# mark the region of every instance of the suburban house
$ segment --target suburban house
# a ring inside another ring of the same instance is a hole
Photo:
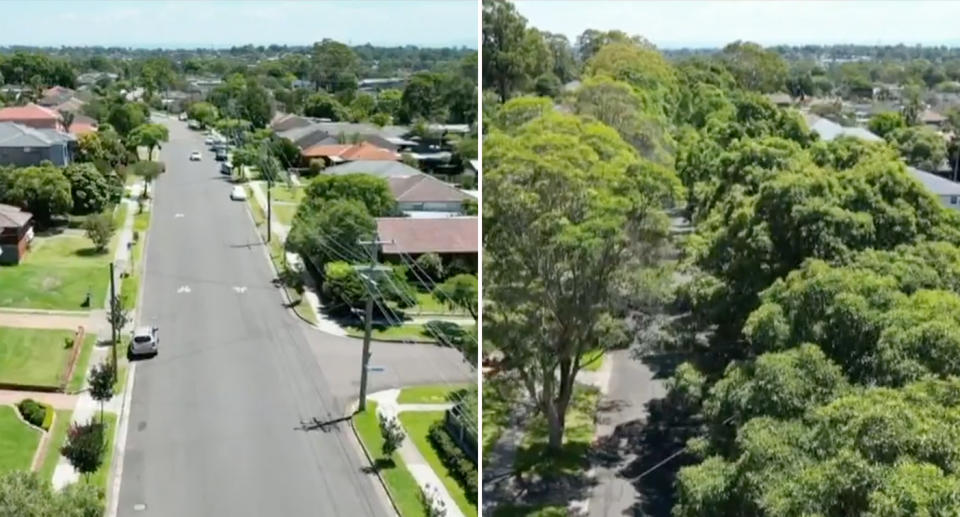
[[[423,173],[417,169],[398,161],[371,160],[358,160],[330,167],[323,170],[323,174],[345,175],[346,174],[363,173],[381,177],[404,177],[411,176]]]
[[[113,81],[119,77],[117,73],[101,72],[87,72],[77,76],[76,80],[79,85],[91,85],[102,79]]]
[[[882,138],[866,129],[859,127],[850,127],[842,126],[828,119],[824,118],[809,113],[804,116],[810,129],[819,135],[822,140],[830,141],[836,138],[846,136],[858,138],[866,141],[877,142],[884,141]]]
[[[13,122],[0,122],[0,165],[30,166],[39,164],[44,161],[49,161],[58,166],[65,166],[71,164],[76,141],[75,136],[64,132],[52,129],[37,129]]]
[[[377,219],[378,238],[389,243],[382,246],[381,253],[385,261],[402,263],[405,258],[414,260],[419,256],[426,253],[437,253],[446,264],[456,261],[462,263],[471,271],[477,272],[479,228],[477,216],[460,216],[462,217],[429,218],[387,217]]]
[[[360,80],[358,84],[358,90],[362,92],[378,92],[385,89],[403,89],[407,79],[400,77],[391,77],[389,78],[371,78]]]
[[[945,207],[955,210],[960,210],[960,183],[954,182],[932,173],[908,166],[907,170],[912,176],[923,184],[928,190],[939,198]],[[811,125],[811,129],[817,133],[824,140],[829,141],[841,136],[851,136],[869,141],[884,141],[880,137],[863,128],[852,128],[840,126],[825,119],[822,119]]]
[[[315,145],[331,145],[368,142],[376,146],[393,151],[400,151],[413,146],[416,142],[407,140],[403,137],[409,132],[409,128],[401,126],[389,126],[379,127],[372,124],[322,121],[316,119],[294,115],[277,116],[270,126],[279,137],[285,138],[303,150]]]
[[[271,122],[270,127],[274,131],[278,133],[301,127],[306,127],[314,123],[309,118],[292,114],[280,114],[278,113]]]
[[[935,129],[940,129],[947,120],[945,116],[939,113],[929,109],[925,109],[918,117],[920,122],[925,125]]]
[[[382,148],[367,142],[352,145],[338,144],[331,145],[319,144],[311,146],[301,151],[301,158],[305,164],[315,159],[322,159],[328,165],[360,160],[369,161],[396,161],[401,158],[399,154],[389,149]]]
[[[787,107],[793,104],[793,98],[789,94],[782,92],[767,94],[766,96],[771,102],[779,107]]]
[[[72,89],[60,86],[54,86],[44,91],[42,97],[37,102],[39,105],[52,108],[62,104],[75,97],[76,92]]]
[[[60,114],[55,110],[32,103],[23,106],[13,106],[0,109],[0,122],[12,122],[38,129],[64,130]]]
[[[33,239],[32,214],[14,206],[4,204],[0,204],[0,264],[18,264],[27,253],[29,242]]]
[[[98,130],[98,121],[95,119],[86,115],[76,114],[68,130],[69,133],[78,136],[88,133],[95,132]]]
[[[411,217],[447,217],[463,214],[463,203],[471,197],[455,187],[423,173],[404,177],[392,176],[387,178],[391,190],[400,210],[404,212]]]

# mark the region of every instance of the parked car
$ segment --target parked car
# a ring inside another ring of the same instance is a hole
[[[247,199],[247,195],[245,189],[241,186],[238,185],[233,188],[230,195],[231,200],[239,201],[243,201]]]
[[[159,338],[158,337],[158,327],[139,327],[134,332],[129,348],[129,355],[134,356],[156,355],[158,351]]]
[[[187,113],[183,112],[178,115],[178,120],[182,121],[186,121],[188,118]]]
[[[195,151],[191,153],[189,157],[190,161],[200,161],[202,160],[202,156],[200,152],[199,151]]]
[[[233,164],[229,162],[223,162],[220,166],[220,174],[233,174]]]
[[[218,161],[227,161],[228,159],[228,155],[226,150],[225,148],[223,149],[217,149],[216,152],[215,159]]]
[[[204,141],[205,145],[209,145],[207,146],[214,144],[214,138],[211,136],[207,136]]]

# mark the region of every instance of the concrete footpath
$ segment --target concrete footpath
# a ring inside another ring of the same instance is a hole
[[[114,258],[115,262],[118,266],[117,271],[116,288],[118,294],[122,279],[119,272],[124,270],[130,262],[130,245],[133,241],[133,221],[137,208],[137,203],[127,199],[121,201],[127,204],[126,218],[120,231],[119,239]],[[100,414],[100,404],[92,398],[86,390],[87,386],[85,377],[83,390],[76,398],[76,403],[71,419],[71,423],[87,423]],[[58,490],[67,485],[79,481],[80,475],[65,458],[61,456],[54,471],[52,482],[54,488]],[[111,351],[109,347],[95,347],[87,367],[92,368],[109,358]],[[104,404],[103,412],[120,413],[122,408],[123,394],[116,394],[111,400]],[[98,342],[109,342],[110,336],[110,327],[103,323],[98,329]],[[100,318],[105,320],[105,311],[93,311],[100,313]],[[109,306],[109,292],[104,302],[105,307]],[[107,431],[113,433],[117,429],[110,429]],[[114,451],[107,451],[111,455]]]
[[[446,517],[465,517],[440,479],[409,437],[406,437],[397,452],[417,482],[421,489],[435,491],[443,502],[446,508]],[[377,402],[377,412],[387,417],[396,417],[400,412],[409,411],[442,411],[450,408],[453,404],[400,404],[396,401],[400,393],[400,389],[392,389],[371,394],[368,398]]]

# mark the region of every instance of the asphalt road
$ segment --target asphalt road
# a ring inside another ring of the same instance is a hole
[[[118,516],[376,516],[392,514],[372,475],[367,473],[348,421],[317,428],[313,423],[340,419],[357,392],[361,345],[357,340],[332,336],[310,328],[284,307],[281,292],[271,284],[274,274],[243,203],[229,200],[230,185],[218,172],[219,165],[202,143],[203,135],[188,130],[182,122],[163,120],[172,134],[160,153],[168,171],[153,185],[155,201],[147,250],[140,323],[160,326],[160,355],[137,363],[119,493]],[[455,351],[431,346],[374,343],[372,364],[386,368],[383,373],[371,373],[371,391],[408,384],[471,381],[477,378]],[[188,155],[196,149],[204,153],[202,162],[188,162]]]

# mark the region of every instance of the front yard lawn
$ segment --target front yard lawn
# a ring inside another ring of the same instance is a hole
[[[562,475],[573,475],[584,472],[588,466],[587,453],[592,443],[595,430],[595,414],[600,395],[598,389],[578,384],[575,388],[570,407],[567,412],[563,446],[559,455],[545,455],[548,438],[548,430],[546,419],[539,413],[529,421],[523,442],[517,451],[515,468],[521,472],[532,471],[547,477],[556,477]]]
[[[39,444],[42,433],[26,424],[19,419],[13,406],[0,406],[0,474],[16,470],[29,470],[36,450]]]
[[[292,187],[279,185],[273,187],[271,190],[271,196],[273,201],[287,202],[294,203],[299,203],[305,196],[305,190],[301,187]]]
[[[68,362],[74,333],[68,330],[27,329],[0,327],[0,382],[7,383],[55,387],[59,386]]]
[[[72,416],[72,410],[56,410],[54,423],[50,431],[50,438],[47,442],[47,449],[42,466],[39,471],[39,475],[42,480],[51,481],[57,464],[61,456],[60,449],[64,443],[68,429],[69,429]]]
[[[446,489],[454,500],[460,510],[466,515],[477,515],[477,507],[467,499],[465,491],[461,486],[451,475],[449,471],[442,463],[435,449],[428,439],[429,428],[434,422],[442,421],[444,417],[444,411],[433,411],[427,412],[413,411],[411,412],[400,412],[399,418],[407,433],[407,439],[411,439],[417,448],[440,479]]]
[[[451,402],[455,394],[466,389],[469,384],[443,384],[439,385],[431,385],[407,387],[402,389],[398,398],[398,402],[402,404],[441,404]]]
[[[72,233],[53,236],[35,238],[28,253],[19,265],[0,267],[0,306],[57,310],[82,310],[87,291],[91,292],[91,302],[94,307],[100,306],[105,299],[109,278],[108,266],[112,252],[95,253],[92,242],[83,235]]]
[[[284,225],[289,226],[291,225],[294,216],[297,209],[297,205],[272,203],[272,214],[276,221]]]
[[[401,517],[425,517],[426,514],[419,500],[420,487],[396,452],[391,460],[380,454],[383,441],[380,431],[376,410],[377,406],[375,402],[368,400],[366,410],[353,416],[355,426],[367,450],[373,459],[375,466],[379,471],[400,511]]]

